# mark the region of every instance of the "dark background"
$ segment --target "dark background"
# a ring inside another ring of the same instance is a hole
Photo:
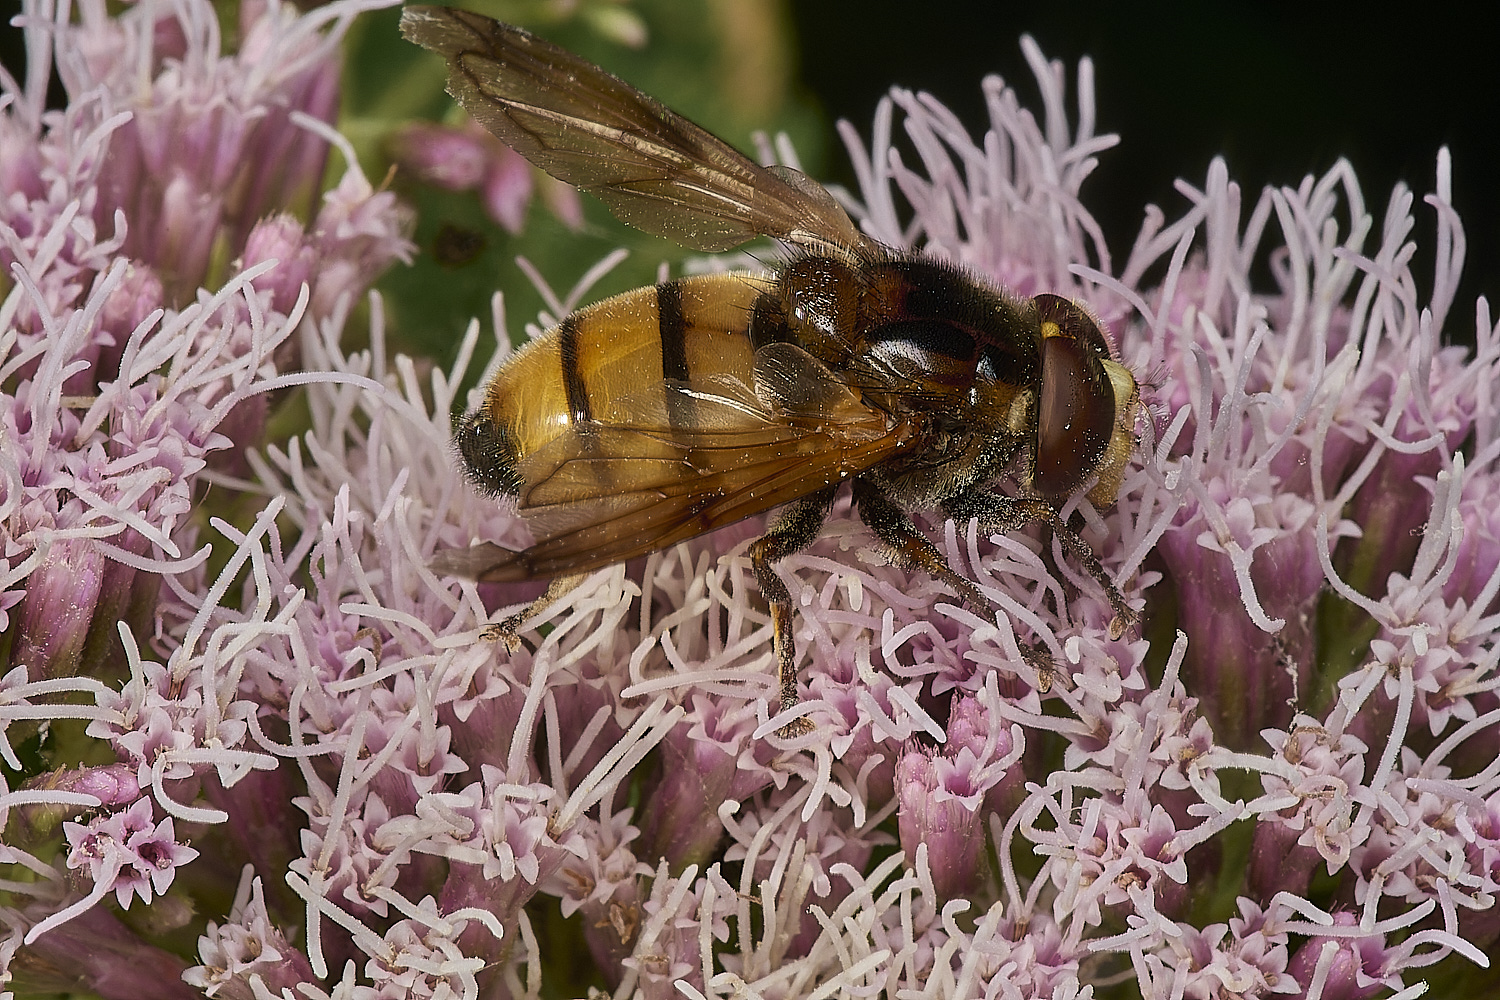
[[[1465,275],[1447,336],[1472,341],[1472,298],[1500,298],[1499,82],[1500,14],[1441,5],[1208,3],[926,2],[906,0],[792,0],[786,8],[796,35],[802,84],[832,119],[849,118],[867,136],[876,102],[891,84],[931,91],[977,130],[985,120],[979,82],[994,71],[1019,88],[1027,105],[1039,108],[1034,82],[1017,45],[1021,33],[1033,34],[1049,58],[1063,60],[1072,76],[1080,56],[1095,61],[1099,132],[1118,132],[1123,143],[1102,155],[1100,167],[1084,188],[1084,201],[1103,225],[1115,262],[1127,253],[1148,202],[1160,204],[1171,219],[1185,206],[1171,185],[1178,176],[1200,185],[1212,156],[1222,154],[1251,204],[1264,184],[1295,185],[1309,172],[1324,172],[1342,155],[1353,161],[1369,207],[1380,217],[1395,182],[1404,180],[1420,196],[1433,190],[1436,152],[1444,143],[1453,150],[1454,198],[1468,241]],[[1430,289],[1433,211],[1419,204],[1416,271],[1424,297]],[[19,0],[0,0],[0,62],[16,73],[20,68],[19,33],[7,26]],[[825,171],[833,180],[853,181],[843,156],[835,151]]]
[[[1472,343],[1474,296],[1500,296],[1500,51],[1500,14],[1446,4],[1190,3],[912,3],[907,0],[816,0],[791,6],[801,47],[802,78],[832,117],[848,117],[867,135],[875,103],[890,84],[931,91],[975,130],[986,120],[978,81],[993,71],[1020,90],[1024,104],[1039,110],[1036,88],[1017,41],[1030,33],[1049,57],[1068,66],[1070,91],[1079,57],[1094,60],[1099,133],[1118,132],[1122,144],[1102,154],[1099,168],[1084,186],[1084,202],[1102,223],[1116,266],[1129,251],[1148,201],[1162,206],[1173,219],[1187,204],[1171,185],[1179,176],[1200,187],[1212,156],[1224,155],[1232,178],[1244,189],[1247,210],[1265,184],[1295,186],[1308,172],[1323,173],[1344,155],[1358,173],[1367,208],[1380,220],[1395,182],[1404,181],[1419,197],[1413,238],[1423,247],[1414,265],[1424,301],[1431,288],[1434,212],[1419,199],[1434,190],[1436,153],[1445,144],[1453,153],[1453,198],[1469,242],[1463,278],[1447,336]],[[848,181],[847,164],[831,158],[835,179]]]

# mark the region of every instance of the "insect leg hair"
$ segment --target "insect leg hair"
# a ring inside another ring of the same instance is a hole
[[[816,540],[831,509],[837,489],[837,484],[795,500],[783,508],[768,528],[767,533],[750,547],[751,564],[760,588],[770,607],[774,654],[777,662],[779,693],[778,714],[797,703],[795,652],[792,628],[793,607],[790,592],[773,567],[780,560],[805,548]],[[812,731],[811,723],[804,717],[784,727],[778,735],[790,738]]]
[[[1097,581],[1104,590],[1114,613],[1109,628],[1110,637],[1118,640],[1137,617],[1136,612],[1127,605],[1090,546],[1063,520],[1054,508],[1040,500],[1008,497],[988,490],[971,490],[943,504],[946,514],[962,523],[976,517],[982,529],[999,534],[1008,534],[1032,522],[1041,522],[1050,526],[1067,551],[1086,572]]]
[[[511,653],[516,651],[521,641],[517,634],[523,624],[543,611],[582,583],[588,574],[570,574],[555,578],[549,582],[543,594],[521,609],[498,622],[487,626],[482,632],[482,637],[487,640],[502,642]]]
[[[910,569],[920,569],[954,589],[964,601],[976,610],[989,609],[989,603],[973,583],[954,571],[935,544],[917,528],[905,511],[892,502],[877,486],[857,477],[853,484],[853,496],[860,518],[890,551],[891,556],[901,565]]]

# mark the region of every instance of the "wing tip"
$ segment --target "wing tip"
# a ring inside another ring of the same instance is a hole
[[[451,59],[462,53],[485,45],[498,30],[526,35],[522,30],[460,8],[434,5],[411,5],[403,8],[399,24],[400,33],[409,41]]]
[[[436,552],[429,563],[429,568],[439,576],[450,576],[485,582],[505,582],[529,579],[524,552],[506,549],[491,542],[481,542],[465,548],[442,549]]]
[[[427,5],[408,5],[402,9],[399,24],[399,30],[406,39],[418,45],[424,45],[422,38],[427,32],[440,30],[452,21],[441,12],[445,9]]]

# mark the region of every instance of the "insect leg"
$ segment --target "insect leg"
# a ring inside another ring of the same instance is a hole
[[[1111,639],[1119,639],[1137,619],[1137,613],[1128,606],[1089,545],[1069,526],[1051,506],[1039,500],[1008,497],[985,490],[974,490],[954,498],[943,505],[947,514],[960,522],[976,517],[984,530],[1006,535],[1032,522],[1041,522],[1050,526],[1065,548],[1085,571],[1097,581],[1104,590],[1114,612],[1109,628]]]
[[[933,542],[917,528],[908,515],[875,486],[861,479],[853,481],[853,496],[860,518],[889,549],[897,562],[907,568],[919,568],[956,591],[965,602],[975,609],[988,609],[990,604],[972,582],[955,572]]]
[[[801,498],[785,506],[769,527],[767,533],[750,547],[751,564],[760,588],[769,603],[773,633],[773,650],[777,661],[779,692],[778,714],[797,703],[795,651],[792,629],[793,604],[789,590],[772,566],[780,560],[805,548],[816,540],[831,509],[837,488],[837,484]],[[812,725],[804,716],[784,727],[778,734],[784,738],[791,738],[812,731]]]
[[[508,651],[513,653],[519,648],[520,640],[517,634],[520,628],[526,621],[540,613],[582,583],[587,574],[570,574],[555,578],[549,582],[545,591],[528,605],[498,622],[485,627],[481,633],[482,638],[489,641],[498,641],[505,645]]]

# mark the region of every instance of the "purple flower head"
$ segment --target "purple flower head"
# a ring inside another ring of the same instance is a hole
[[[1295,981],[1305,984],[1301,995],[1340,1000],[1364,1000],[1380,995],[1384,990],[1401,985],[1385,969],[1388,957],[1383,934],[1370,932],[1360,926],[1355,914],[1345,911],[1333,913],[1329,926],[1330,933],[1309,938],[1291,957],[1288,969]]]
[[[950,716],[946,745],[932,750],[913,745],[900,755],[896,765],[896,789],[898,824],[902,846],[909,861],[914,860],[919,844],[926,848],[935,888],[944,899],[964,896],[976,882],[986,843],[984,813],[994,802],[1015,804],[1014,795],[1006,795],[1005,788],[1018,789],[1020,746],[1014,747],[1010,732],[987,733],[991,720],[977,699],[959,697]]]
[[[12,93],[3,113],[7,134],[36,153],[37,184],[21,184],[1,206],[0,257],[12,269],[4,321],[14,332],[2,355],[15,384],[0,411],[11,447],[4,492],[11,510],[9,565],[26,565],[25,588],[10,589],[0,606],[20,606],[21,628],[11,658],[49,676],[98,672],[118,645],[117,622],[150,622],[161,570],[207,556],[192,551],[195,484],[211,453],[258,439],[265,420],[264,389],[276,373],[272,357],[301,319],[293,291],[282,288],[283,311],[266,312],[250,290],[272,265],[256,260],[217,289],[188,294],[204,275],[171,273],[170,252],[134,247],[161,214],[140,204],[112,204],[108,193],[148,130],[159,129],[185,170],[207,169],[217,191],[230,182],[209,165],[186,163],[221,139],[197,143],[200,109],[167,111],[149,102],[127,114],[112,111],[122,93],[139,94],[132,73],[144,64],[158,68],[160,87],[234,88],[235,81],[273,69],[224,61],[208,4],[174,6],[184,47],[155,59],[149,9],[134,8],[115,21],[91,6],[76,25],[47,21],[43,5],[28,6],[24,16],[47,45],[32,51],[44,68],[54,55],[72,99],[65,111],[41,113],[32,89]],[[310,277],[344,271],[330,287],[349,290],[350,273],[367,283],[379,266],[406,252],[400,215],[387,205],[373,210],[392,216],[383,229],[371,222],[325,238],[316,260],[288,259],[287,266],[310,265]],[[282,25],[301,40],[278,54],[308,72],[325,73],[328,54],[310,20]],[[183,239],[213,239],[219,221],[189,223]],[[345,197],[340,217],[365,214]],[[210,255],[199,247],[185,253],[200,266]],[[265,124],[257,106],[242,112]]]
[[[247,236],[241,259],[242,265],[248,268],[266,262],[275,262],[271,270],[256,281],[256,289],[270,292],[270,307],[284,315],[292,313],[303,285],[311,283],[318,258],[315,248],[307,241],[304,226],[292,215],[283,213],[260,220]]]
[[[1304,893],[1316,865],[1322,861],[1331,872],[1345,865],[1363,832],[1355,823],[1359,805],[1369,799],[1363,785],[1365,745],[1351,736],[1335,736],[1305,718],[1290,732],[1266,731],[1267,743],[1278,756],[1275,770],[1268,769],[1261,780],[1268,797],[1285,801],[1285,807],[1258,816],[1251,860],[1250,882],[1259,897],[1268,901],[1277,891]]]
[[[272,992],[315,981],[312,971],[301,952],[290,945],[267,911],[262,884],[247,867],[243,873],[228,920],[222,924],[210,920],[205,934],[199,938],[198,947],[203,964],[184,973],[183,978],[187,984],[202,990],[209,996],[253,995],[252,976]]]
[[[1453,827],[1461,833],[1468,871],[1481,880],[1485,893],[1494,893],[1500,886],[1500,795],[1492,795],[1479,807],[1456,812],[1453,818]],[[1469,939],[1481,948],[1490,948],[1500,936],[1500,914],[1491,909],[1471,914],[1465,929]]]
[[[706,697],[693,696],[689,712],[661,745],[663,776],[643,810],[649,852],[679,865],[699,862],[711,855],[725,832],[717,811],[724,802],[740,802],[774,781],[766,765],[772,755],[764,743],[753,738],[756,722],[753,706],[741,706],[737,711]]]
[[[486,175],[498,141],[486,130],[474,123],[460,129],[429,122],[412,122],[402,127],[394,137],[393,154],[396,161],[424,182],[455,191],[473,190],[482,183]]]
[[[1183,996],[1206,1000],[1226,996],[1272,996],[1298,993],[1298,981],[1284,973],[1287,965],[1286,937],[1251,902],[1239,900],[1240,917],[1199,928],[1180,924],[1169,947],[1147,957],[1142,969],[1143,986],[1180,991]]]
[[[248,746],[257,706],[237,691],[248,651],[278,629],[270,602],[223,618],[225,596],[241,570],[264,577],[263,541],[283,501],[274,501],[248,533],[217,522],[229,558],[210,576],[197,516],[212,453],[259,442],[265,422],[244,419],[279,378],[274,357],[300,323],[306,305],[257,290],[269,259],[210,276],[210,242],[228,259],[261,214],[307,206],[321,175],[326,140],[292,112],[329,118],[337,35],[364,3],[339,3],[310,18],[262,7],[276,27],[251,19],[240,58],[223,57],[213,5],[192,1],[165,10],[141,4],[112,19],[94,4],[73,20],[42,2],[24,5],[31,73],[22,84],[0,75],[7,183],[0,209],[1,364],[8,373],[0,406],[0,503],[5,511],[2,611],[12,624],[2,754],[11,769],[23,767],[10,741],[26,738],[35,720],[74,719],[94,751],[113,752],[119,763],[75,772],[66,765],[37,776],[15,804],[32,817],[61,813],[70,849],[50,860],[46,823],[35,823],[6,853],[39,877],[5,925],[40,955],[64,951],[75,932],[112,942],[82,974],[103,995],[139,995],[121,962],[159,970],[164,955],[97,907],[106,897],[152,904],[137,930],[163,934],[194,918],[174,876],[199,854],[175,839],[181,823],[197,831],[226,821],[230,813],[197,798],[220,794],[274,759]],[[357,219],[296,260],[310,285],[337,268],[342,296],[406,250],[404,215],[372,192],[362,204],[347,180],[338,217]],[[69,95],[66,109],[43,111],[47,69],[54,64]],[[245,183],[248,133],[269,166]],[[161,995],[170,995],[182,967],[174,958]],[[82,809],[129,806],[82,821]]]
[[[226,52],[212,6],[188,3],[164,11],[142,4],[113,19],[90,7],[77,25],[58,25],[56,65],[72,99],[102,90],[113,107],[128,113],[110,138],[109,154],[100,161],[94,219],[105,230],[120,211],[129,222],[122,250],[161,274],[169,302],[183,302],[203,283],[217,243],[222,240],[230,258],[238,255],[254,223],[279,207],[309,212],[327,157],[326,139],[294,123],[298,114],[327,122],[337,106],[337,63],[331,56],[341,28],[322,33],[317,29],[339,17],[346,24],[353,10],[335,11],[332,17],[302,18],[272,7],[247,26],[238,52]],[[136,75],[143,59],[152,69],[148,87],[140,88]]]
[[[633,951],[642,921],[643,892],[653,869],[639,860],[632,846],[640,831],[629,824],[629,813],[616,813],[596,823],[586,819],[579,823],[578,833],[583,849],[578,856],[565,858],[546,891],[559,897],[564,917],[581,912],[587,947],[598,968],[616,988],[624,973],[624,961]]]
[[[105,556],[98,546],[88,538],[71,538],[54,534],[41,563],[29,576],[20,626],[20,645],[15,655],[17,662],[29,664],[48,675],[69,675],[77,671],[105,576]]]
[[[309,228],[310,238],[317,250],[319,265],[312,286],[311,314],[325,318],[339,307],[346,308],[373,283],[376,277],[398,260],[409,263],[413,248],[406,236],[412,225],[411,211],[398,203],[391,192],[374,188],[357,166],[358,162],[350,145],[330,129],[326,133],[338,141],[345,162],[350,165],[337,184],[324,195],[323,203]]]
[[[791,743],[777,736],[770,623],[746,553],[763,526],[752,521],[595,573],[523,626],[517,650],[488,638],[538,587],[440,578],[433,553],[479,541],[524,548],[530,536],[514,509],[473,492],[454,468],[449,442],[481,334],[474,324],[447,370],[390,353],[375,273],[408,252],[409,214],[362,175],[331,121],[341,28],[370,2],[241,5],[238,44],[226,43],[207,3],[188,1],[111,16],[94,4],[64,25],[38,2],[25,15],[70,88],[67,108],[49,112],[37,87],[3,80],[0,345],[0,578],[12,659],[0,680],[0,758],[27,781],[0,787],[8,893],[0,908],[0,973],[78,953],[82,986],[107,997],[141,996],[144,969],[164,996],[539,996],[582,980],[641,997],[917,996],[1084,997],[1130,986],[1143,995],[1355,997],[1415,988],[1433,965],[1488,962],[1500,929],[1500,791],[1494,495],[1500,423],[1490,399],[1500,333],[1481,302],[1473,353],[1445,346],[1462,244],[1445,153],[1437,161],[1437,276],[1425,298],[1409,269],[1411,241],[1434,239],[1405,188],[1372,213],[1350,166],[1248,197],[1217,161],[1174,209],[1151,209],[1127,258],[1111,258],[1082,189],[1113,137],[1093,134],[1092,71],[1083,66],[1071,125],[1063,70],[1023,44],[1043,92],[1039,115],[999,80],[986,81],[987,131],[974,136],[930,96],[895,91],[865,142],[846,126],[860,187],[839,195],[871,235],[968,266],[1026,296],[1050,291],[1086,302],[1146,389],[1150,411],[1111,510],[1082,497],[1065,509],[1143,624],[1111,639],[1112,608],[1056,537],[1032,529],[997,537],[933,516],[920,526],[995,606],[967,607],[940,582],[893,564],[843,504],[823,538],[777,566],[795,601],[799,681],[812,731]],[[491,204],[517,216],[537,175],[472,135],[426,132],[409,153],[428,168],[460,149],[445,183],[487,185]],[[258,398],[296,385],[307,426],[268,444]],[[564,295],[539,282],[545,329],[580,304],[613,255]],[[348,166],[320,203],[313,184],[330,144]],[[491,317],[498,366],[512,349],[502,302]],[[200,940],[191,969],[169,949],[186,933]]]
[[[670,1000],[681,993],[682,986],[701,990],[704,984],[701,956],[701,938],[706,934],[710,940],[725,941],[729,935],[728,916],[734,905],[730,886],[712,869],[705,879],[698,880],[696,867],[691,866],[678,878],[670,877],[664,859],[653,878],[651,896],[642,904],[642,919],[633,953],[621,963],[629,977],[633,976],[639,995],[654,1000]]]
[[[152,801],[143,797],[123,811],[97,817],[87,825],[66,822],[63,828],[71,849],[67,860],[68,868],[86,871],[92,888],[87,899],[113,892],[122,908],[128,908],[136,896],[149,905],[154,895],[163,895],[171,885],[177,867],[196,858],[199,852],[175,841],[172,817],[166,817],[158,823],[152,821]]]

